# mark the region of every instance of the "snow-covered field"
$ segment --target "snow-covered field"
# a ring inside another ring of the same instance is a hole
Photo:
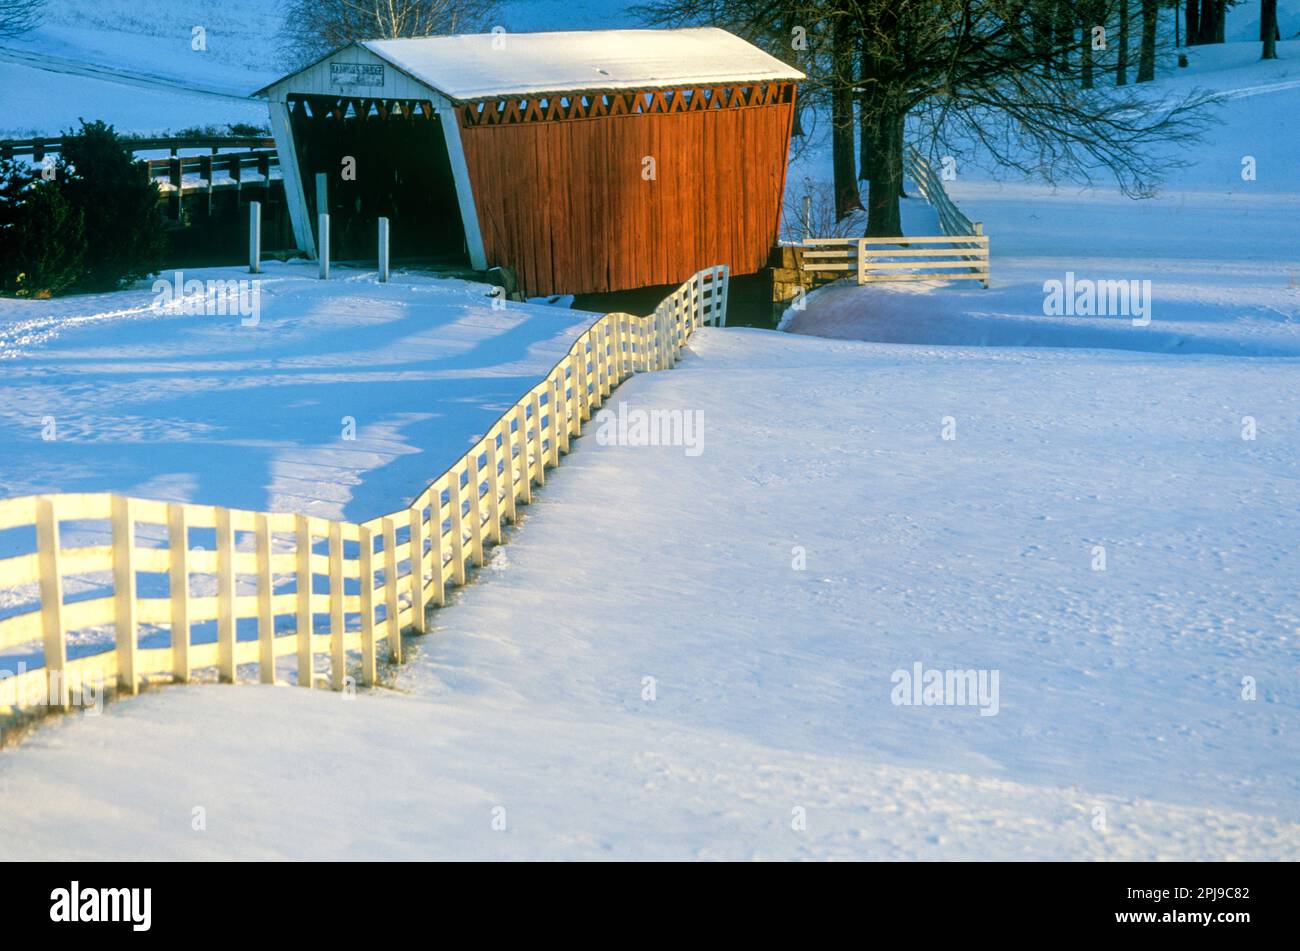
[[[93,716],[55,718],[0,755],[0,858],[454,858],[1295,859],[1300,856],[1300,401],[1300,187],[1296,183],[1300,78],[1291,62],[1254,64],[1255,44],[1210,52],[1174,85],[1194,82],[1229,92],[1220,124],[1154,201],[996,181],[974,167],[961,170],[952,194],[993,235],[993,286],[826,287],[790,318],[795,333],[704,329],[677,370],[632,378],[608,405],[702,413],[703,452],[610,444],[588,429],[489,563],[434,619],[388,687],[355,695],[249,685],[158,689]],[[366,517],[411,495],[569,341],[584,316],[540,307],[487,310],[480,288],[353,279],[324,287],[283,267],[270,273],[261,324],[147,314],[147,292],[35,305],[0,327],[3,420],[2,492],[97,489]],[[1151,322],[1043,314],[1043,281],[1077,277],[1152,281]],[[985,692],[958,704],[904,704],[916,671],[971,671]],[[41,415],[84,414],[65,444],[39,442]],[[358,418],[358,443],[338,443],[341,415]],[[1256,180],[1240,178],[1245,155],[1256,158]]]
[[[176,688],[107,707],[104,716],[52,722],[0,757],[0,850],[6,857],[1043,858],[1293,858],[1300,853],[1300,752],[1297,748],[1296,454],[1300,424],[1293,393],[1278,385],[1295,362],[1052,350],[965,349],[840,342],[757,331],[704,331],[677,371],[636,377],[615,394],[632,409],[702,410],[705,451],[600,445],[589,434],[539,495],[510,542],[444,612],[392,687],[349,699],[291,688]],[[894,706],[893,673],[923,666],[998,671],[997,715],[969,706]],[[1267,420],[1260,442],[1243,443],[1236,429],[1241,405]],[[957,440],[940,438],[946,414],[957,415]],[[1241,699],[1244,676],[1257,679],[1258,700]],[[1095,545],[1106,546],[1107,570],[1093,571]],[[207,831],[191,829],[193,808],[206,809]]]
[[[335,268],[330,282],[317,281],[314,263],[265,264],[256,315],[188,315],[154,307],[158,297],[148,283],[133,291],[44,301],[0,300],[0,498],[51,492],[117,491],[143,497],[362,520],[399,508],[466,451],[477,437],[559,360],[596,315],[546,305],[509,303],[495,309],[485,285],[396,272],[390,284],[377,283],[374,272]],[[250,276],[236,267],[180,271],[182,281],[239,280]],[[158,279],[174,285],[178,272],[166,271]]]

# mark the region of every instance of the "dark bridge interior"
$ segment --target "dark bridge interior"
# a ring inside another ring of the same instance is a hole
[[[468,264],[465,238],[449,159],[439,118],[430,103],[416,100],[379,100],[302,95],[288,97],[292,127],[313,232],[319,243],[316,175],[325,172],[331,231],[331,256],[338,260],[374,260],[377,256],[378,217],[390,218],[391,258],[461,266]]]

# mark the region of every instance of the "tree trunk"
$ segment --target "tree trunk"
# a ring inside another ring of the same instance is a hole
[[[1221,0],[1200,0],[1200,8],[1198,20],[1197,45],[1215,44],[1216,26]],[[1189,0],[1190,3],[1196,0]]]
[[[875,133],[875,127],[866,108],[862,106],[859,111],[858,180],[869,181],[872,176],[874,158],[878,151]],[[865,43],[861,51],[860,76],[863,81],[873,74],[873,62]]]
[[[1277,59],[1276,44],[1279,33],[1277,18],[1277,0],[1262,0],[1261,15],[1261,29],[1263,45],[1262,60]]]
[[[1184,21],[1185,28],[1184,32],[1185,38],[1185,45],[1190,46],[1197,44],[1199,31],[1199,11],[1198,0],[1185,0]]]
[[[868,223],[866,232],[867,236],[898,236],[902,234],[900,203],[902,191],[903,168],[904,128],[905,115],[878,111],[872,113],[880,118],[875,138],[878,150],[874,160],[868,195]]]
[[[1062,73],[1069,72],[1070,50],[1073,45],[1073,41],[1075,25],[1074,0],[1061,0],[1057,5],[1055,16],[1055,51],[1058,58],[1056,68]]]
[[[1149,82],[1155,78],[1155,49],[1158,8],[1158,0],[1142,0],[1141,6],[1142,26],[1141,42],[1137,82]]]
[[[1051,66],[1051,53],[1053,41],[1053,24],[1054,0],[1034,0],[1030,15],[1033,41],[1033,56],[1040,69],[1045,71]]]
[[[836,220],[841,220],[862,206],[857,184],[856,163],[854,144],[854,49],[852,24],[847,13],[841,13],[835,20],[832,30],[832,74],[831,78],[832,130],[832,154]]]
[[[1129,24],[1129,0],[1119,0],[1119,29],[1117,63],[1117,86],[1125,86],[1128,82],[1128,46]],[[1195,0],[1188,1],[1194,4]]]

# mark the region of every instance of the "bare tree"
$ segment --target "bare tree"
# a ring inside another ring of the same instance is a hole
[[[1162,172],[1171,167],[1167,145],[1190,144],[1208,120],[1200,110],[1207,97],[1169,98],[1154,102],[1133,87],[1084,89],[1078,14],[1058,0],[928,0],[924,3],[873,0],[646,0],[636,10],[651,22],[666,25],[713,23],[763,43],[774,20],[793,15],[809,34],[810,52],[802,66],[811,76],[800,95],[811,89],[824,109],[839,101],[832,127],[836,201],[841,216],[853,208],[857,184],[850,159],[854,138],[842,135],[846,100],[856,106],[863,155],[859,157],[869,182],[867,234],[899,234],[905,136],[935,158],[981,152],[999,166],[1051,181],[1093,182],[1100,174],[1111,175],[1127,195],[1150,195]],[[1111,22],[1119,0],[1098,0],[1088,11],[1096,25]],[[847,57],[841,53],[846,20],[860,55]],[[776,56],[786,51],[769,45]]]
[[[497,7],[497,0],[289,0],[281,33],[282,51],[296,63],[308,62],[350,42],[366,39],[426,36],[478,31],[490,26],[489,19]]]
[[[15,36],[35,28],[41,19],[45,0],[0,0],[0,36]]]

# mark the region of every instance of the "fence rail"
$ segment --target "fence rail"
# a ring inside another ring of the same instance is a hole
[[[975,279],[988,286],[988,237],[983,235],[946,236],[915,236],[806,239],[798,246],[802,248],[803,269],[810,272],[843,272],[843,276],[855,275],[858,284],[900,281]]]
[[[187,682],[202,668],[215,668],[218,680],[237,683],[244,665],[256,665],[259,682],[274,683],[279,658],[294,658],[298,685],[314,686],[318,655],[328,656],[326,679],[334,690],[346,686],[350,663],[359,652],[361,684],[374,684],[381,652],[393,663],[401,660],[403,631],[425,632],[428,606],[443,606],[448,585],[462,585],[473,566],[482,566],[488,546],[502,541],[502,530],[557,464],[592,413],[621,381],[635,373],[671,368],[694,330],[706,323],[724,325],[729,272],[725,266],[700,271],[664,300],[651,316],[608,313],[583,333],[551,371],[498,420],[469,452],[423,490],[410,506],[359,524],[289,513],[267,513],[188,503],[168,503],[108,494],[58,494],[0,500],[0,532],[17,530],[34,538],[31,551],[0,560],[0,604],[27,606],[27,610],[0,619],[0,653],[41,649],[43,664],[23,672],[0,671],[0,710],[40,706],[70,708],[89,684],[113,684],[128,695],[154,680]],[[64,522],[108,522],[111,543],[65,548],[60,539]],[[65,599],[65,581],[97,573],[112,580],[97,596],[71,601]],[[87,654],[84,632],[97,627],[103,645],[113,630],[113,645]],[[215,638],[195,638],[194,625],[215,624]],[[194,576],[208,577],[207,593],[194,593]],[[215,539],[213,550],[195,544],[194,534]]]
[[[919,192],[935,210],[943,234],[938,236],[912,236],[807,238],[793,246],[800,249],[802,271],[840,276],[856,275],[857,284],[904,281],[979,279],[986,289],[989,283],[989,239],[983,232],[982,223],[973,222],[962,213],[946,192],[941,179],[915,147],[907,145],[904,155],[904,168]]]
[[[904,153],[904,168],[907,175],[911,177],[920,193],[935,210],[939,220],[941,229],[945,235],[960,236],[983,235],[982,223],[972,221],[960,211],[943,186],[941,178],[935,174],[929,163],[914,146],[908,145]]]
[[[227,135],[223,136],[178,136],[151,138],[122,138],[122,142],[133,154],[146,151],[169,150],[174,157],[180,150],[209,149],[214,154],[223,149],[275,149],[275,141],[272,137]],[[42,161],[45,156],[62,152],[65,142],[65,136],[0,140],[0,158],[6,159],[30,154],[37,161]]]

